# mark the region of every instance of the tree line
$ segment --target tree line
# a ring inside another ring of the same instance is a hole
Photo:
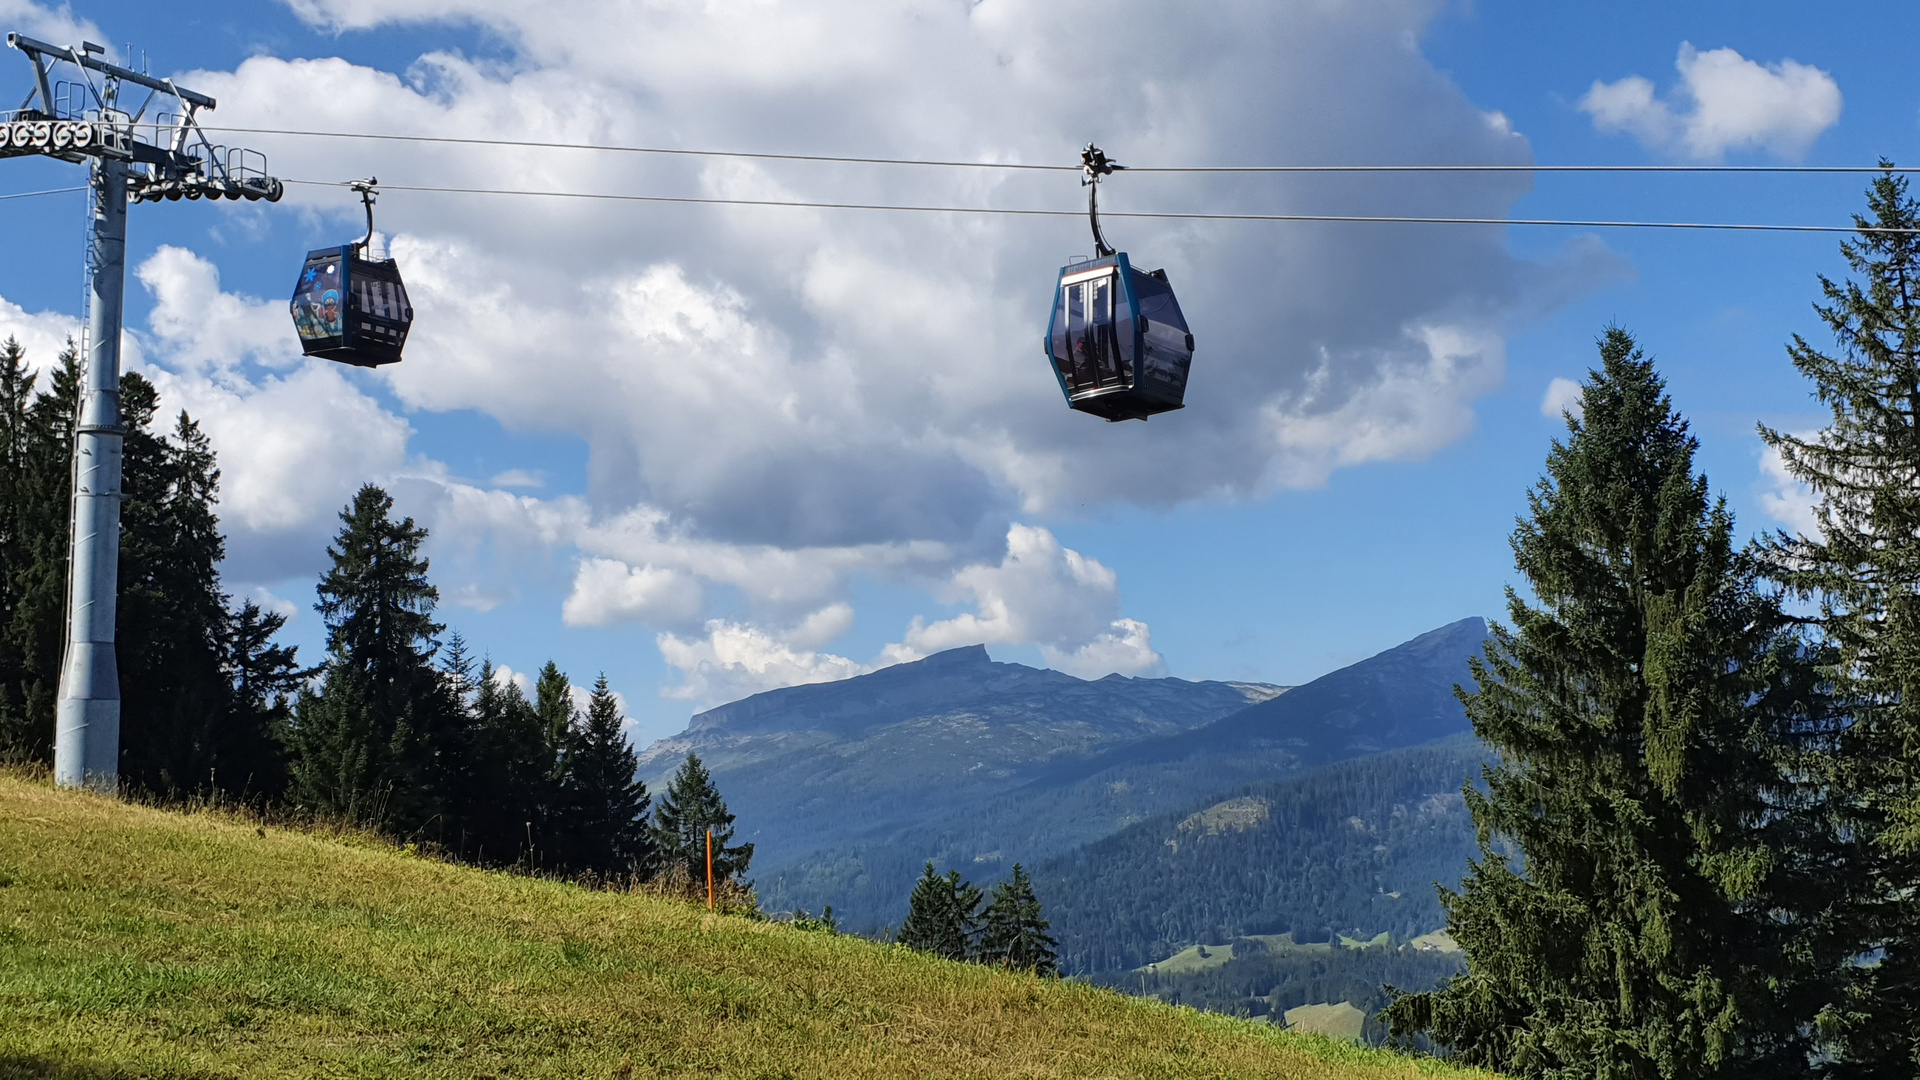
[[[897,935],[898,943],[952,960],[975,962],[1050,976],[1058,974],[1057,948],[1028,875],[1020,863],[1014,863],[1008,880],[996,884],[984,911],[979,907],[987,897],[980,888],[964,880],[956,869],[940,875],[930,860],[911,893],[908,916]]]
[[[434,619],[439,593],[429,581],[424,528],[393,514],[393,498],[375,485],[364,486],[343,511],[315,605],[327,630],[327,656],[317,668],[301,667],[294,648],[275,643],[287,617],[223,592],[218,571],[225,552],[216,509],[220,476],[208,439],[184,411],[165,432],[157,429],[158,391],[137,372],[121,378],[124,471],[117,644],[122,700],[121,778],[126,787],[166,801],[211,796],[379,829],[474,863],[550,873],[705,884],[707,830],[714,831],[714,876],[725,885],[743,884],[754,846],[734,843],[734,819],[698,757],[689,757],[656,803],[640,779],[617,699],[601,675],[579,709],[568,677],[550,660],[527,695]],[[0,345],[0,760],[48,764],[64,642],[72,463],[82,376],[76,349],[64,349],[41,382],[17,340]]]
[[[1196,971],[1135,970],[1106,972],[1088,977],[1093,984],[1212,1012],[1253,1018],[1264,1017],[1279,1025],[1287,1010],[1307,1004],[1349,1002],[1369,1014],[1361,1037],[1370,1043],[1384,1042],[1388,1033],[1376,1014],[1391,1001],[1390,987],[1432,986],[1457,973],[1462,965],[1458,954],[1420,949],[1410,945],[1372,944],[1349,948],[1336,942],[1300,945],[1260,938],[1235,938],[1219,948],[1231,948],[1228,962]]]
[[[159,398],[152,384],[135,372],[122,378],[123,502],[118,617],[123,739],[120,771],[136,785],[155,791],[245,790],[254,781],[271,790],[281,782],[275,728],[285,717],[283,701],[302,676],[292,650],[273,643],[285,618],[250,601],[236,603],[219,588],[218,567],[226,552],[213,509],[220,477],[207,438],[185,413],[168,430],[155,429]],[[64,639],[73,448],[81,393],[81,364],[71,345],[58,356],[42,384],[16,339],[0,345],[0,760],[50,761]]]
[[[1509,626],[1498,626],[1461,695],[1477,733],[1500,755],[1465,792],[1481,849],[1460,889],[1441,896],[1467,969],[1434,991],[1401,996],[1385,1013],[1397,1034],[1428,1036],[1461,1061],[1520,1077],[1904,1077],[1920,1075],[1920,624],[1920,210],[1901,175],[1876,178],[1856,237],[1841,246],[1853,276],[1821,282],[1819,313],[1838,345],[1830,354],[1795,336],[1788,353],[1830,415],[1824,429],[1806,436],[1760,427],[1760,435],[1816,500],[1812,535],[1777,531],[1739,547],[1731,514],[1692,465],[1698,445],[1651,362],[1627,330],[1611,326],[1511,541],[1526,591],[1508,590]]]
[[[1189,945],[1288,933],[1298,942],[1324,942],[1346,933],[1366,940],[1383,931],[1402,942],[1443,926],[1446,917],[1431,890],[1432,883],[1456,884],[1474,850],[1474,829],[1454,789],[1488,757],[1485,747],[1465,734],[1437,742],[1336,762],[1280,779],[1241,787],[1214,798],[1258,799],[1266,819],[1246,829],[1181,828],[1195,806],[1143,820],[1100,840],[1040,862],[1034,874],[1049,896],[1064,970],[1072,974],[1125,973],[1169,956]],[[1397,982],[1399,986],[1422,990],[1428,983]]]

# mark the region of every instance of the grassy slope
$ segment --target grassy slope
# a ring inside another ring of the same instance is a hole
[[[376,845],[249,825],[212,814],[183,815],[107,801],[0,775],[0,1077],[448,1076],[613,1076],[629,1061],[632,1075],[853,1078],[886,1076],[1321,1077],[1343,1080],[1460,1074],[1443,1067],[1125,997],[1074,983],[1045,981],[926,958],[903,949],[729,917],[654,898],[606,893],[444,865]]]

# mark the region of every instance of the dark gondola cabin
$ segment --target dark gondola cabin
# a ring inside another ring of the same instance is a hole
[[[1060,270],[1046,347],[1069,407],[1113,421],[1141,418],[1181,408],[1194,346],[1192,337],[1164,271],[1147,272],[1133,268],[1124,252],[1069,264]]]
[[[364,258],[362,243],[309,251],[291,302],[291,311],[305,354],[365,367],[374,367],[399,361],[414,314],[395,261]]]

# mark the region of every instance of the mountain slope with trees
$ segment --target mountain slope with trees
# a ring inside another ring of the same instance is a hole
[[[913,881],[927,860],[993,875],[1015,861],[1032,866],[1149,818],[1219,802],[1244,785],[1279,780],[1313,764],[1358,754],[1404,739],[1418,742],[1466,730],[1467,723],[1451,688],[1467,676],[1467,660],[1484,638],[1484,622],[1468,618],[1266,701],[1174,735],[1152,735],[1102,753],[1055,758],[1007,778],[997,790],[977,781],[955,786],[973,795],[959,806],[919,792],[879,798],[852,785],[842,800],[847,816],[815,848],[780,857],[777,847],[764,861],[756,883],[769,907],[817,909],[831,903],[847,926],[865,933],[900,924]],[[853,768],[882,771],[891,758],[877,757],[837,765],[837,775],[851,778]],[[1049,702],[1043,698],[1027,700],[1025,724],[1044,724]],[[1090,684],[1114,692],[1139,682],[1111,678]],[[1298,694],[1303,707],[1281,708]],[[845,693],[855,693],[860,680],[848,680]]]
[[[1479,773],[1488,753],[1468,735],[1363,757],[1219,794],[1218,800],[1150,819],[1037,865],[1034,888],[1047,903],[1065,972],[1086,974],[1127,971],[1161,960],[1193,944],[1223,945],[1249,936],[1291,934],[1295,942],[1325,942],[1344,935],[1368,940],[1384,931],[1398,944],[1445,924],[1434,886],[1455,886],[1475,849],[1473,829],[1460,795],[1461,783]]]
[[[1082,759],[1111,747],[1205,724],[1281,692],[1279,686],[1115,677],[1093,680],[991,660],[983,647],[971,645],[848,680],[774,690],[696,715],[685,732],[654,744],[640,755],[642,776],[657,786],[688,753],[696,753],[733,796],[765,866],[858,837],[976,812],[982,804],[1019,787],[1050,762]]]

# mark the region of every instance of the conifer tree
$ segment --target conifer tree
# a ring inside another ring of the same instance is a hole
[[[950,871],[944,876],[937,873],[933,861],[928,861],[911,895],[909,913],[898,934],[898,943],[951,960],[968,960],[974,956],[979,927],[978,910],[983,895],[977,887],[963,881],[958,871]]]
[[[139,373],[128,373],[121,381],[121,422],[124,429],[123,478],[117,640],[122,706],[121,774],[125,782],[165,795],[245,786],[247,763],[229,760],[229,686],[222,664],[230,616],[217,569],[226,552],[214,509],[220,476],[207,438],[184,413],[179,414],[171,440],[152,430],[159,394]]]
[[[1819,872],[1833,851],[1798,749],[1824,721],[1827,707],[1777,598],[1761,589],[1752,557],[1732,550],[1733,519],[1691,469],[1696,443],[1666,397],[1662,381],[1625,331],[1609,328],[1564,443],[1555,442],[1512,544],[1533,601],[1507,593],[1513,628],[1495,627],[1484,656],[1472,664],[1478,692],[1461,694],[1477,734],[1501,756],[1465,794],[1481,837],[1481,854],[1457,893],[1442,893],[1452,934],[1466,950],[1467,971],[1435,992],[1402,997],[1387,1012],[1396,1033],[1424,1032],[1468,1063],[1524,1077],[1761,1077],[1806,1075],[1812,1050],[1809,1031],[1846,956],[1834,946]]]
[[[696,755],[690,754],[668,785],[653,814],[652,833],[663,871],[678,865],[692,882],[705,882],[707,830],[713,830],[713,869],[716,882],[743,881],[755,847],[752,843],[732,845],[735,818],[712,783],[711,775]]]
[[[34,756],[35,731],[25,703],[29,659],[26,644],[17,639],[23,585],[33,563],[38,526],[33,513],[35,442],[30,410],[33,403],[36,378],[17,339],[10,337],[0,349],[0,758]]]
[[[1840,246],[1854,278],[1840,283],[1820,276],[1824,302],[1814,306],[1839,347],[1829,356],[1796,334],[1787,352],[1832,417],[1823,431],[1805,437],[1761,427],[1759,432],[1793,476],[1809,485],[1816,498],[1814,536],[1777,534],[1768,545],[1769,570],[1798,597],[1817,603],[1816,625],[1836,652],[1828,668],[1852,722],[1839,734],[1833,780],[1846,791],[1847,829],[1868,840],[1834,886],[1846,885],[1860,951],[1877,955],[1877,963],[1859,966],[1849,999],[1828,1018],[1838,1069],[1855,1076],[1920,1076],[1920,868],[1920,205],[1908,192],[1908,178],[1888,172],[1875,179],[1868,193],[1868,215],[1854,218],[1862,232]]]
[[[287,620],[283,613],[264,611],[256,601],[248,600],[228,612],[221,666],[227,680],[226,729],[223,738],[224,788],[254,797],[277,800],[286,790],[286,772],[283,740],[291,712],[291,703],[302,682],[315,672],[300,668],[295,647],[275,644],[274,639]]]
[[[657,843],[646,818],[651,799],[645,784],[636,778],[637,758],[623,731],[623,715],[603,672],[596,681],[584,719],[570,735],[564,773],[565,848],[570,868],[612,876],[628,875],[649,878],[658,870]],[[697,804],[710,807],[718,802],[717,792],[710,800],[686,784],[676,789],[679,800],[671,814],[685,820],[689,797]],[[743,858],[737,868],[729,861],[722,868],[723,838],[716,829],[716,880],[727,879],[746,868]],[[705,826],[700,826],[701,877],[704,881]],[[719,812],[731,822],[722,805]]]
[[[24,432],[16,427],[13,436],[25,460],[22,468],[12,475],[10,516],[15,562],[1,587],[7,591],[7,621],[0,625],[0,678],[6,681],[0,696],[0,754],[45,762],[51,759],[54,713],[64,643],[71,458],[82,376],[77,351],[69,340],[39,393],[32,393],[35,380],[16,366],[8,408],[25,412]],[[16,365],[25,358],[16,352]]]
[[[410,519],[392,520],[393,498],[372,484],[363,486],[341,515],[342,527],[328,553],[333,563],[318,585],[318,610],[326,624],[329,654],[320,689],[302,694],[291,729],[289,769],[295,800],[315,811],[383,824],[418,827],[433,817],[445,792],[437,746],[450,717],[444,679],[431,665],[442,627],[431,618],[439,594],[427,580],[428,562],[419,552],[427,532]]]
[[[548,753],[555,763],[556,775],[562,766],[577,715],[573,700],[570,680],[550,658],[540,671],[535,686],[535,707],[542,721]]]
[[[1048,975],[1058,974],[1058,955],[1055,941],[1049,933],[1050,924],[1042,915],[1042,907],[1033,890],[1031,880],[1020,863],[1014,863],[1009,880],[996,884],[985,912],[980,940],[980,958],[982,962]]]
[[[517,684],[503,679],[489,661],[483,664],[471,707],[471,737],[467,745],[468,808],[465,826],[482,838],[495,862],[506,856],[537,869],[553,868],[558,862],[556,828],[565,827],[556,810],[559,792],[541,717]]]

